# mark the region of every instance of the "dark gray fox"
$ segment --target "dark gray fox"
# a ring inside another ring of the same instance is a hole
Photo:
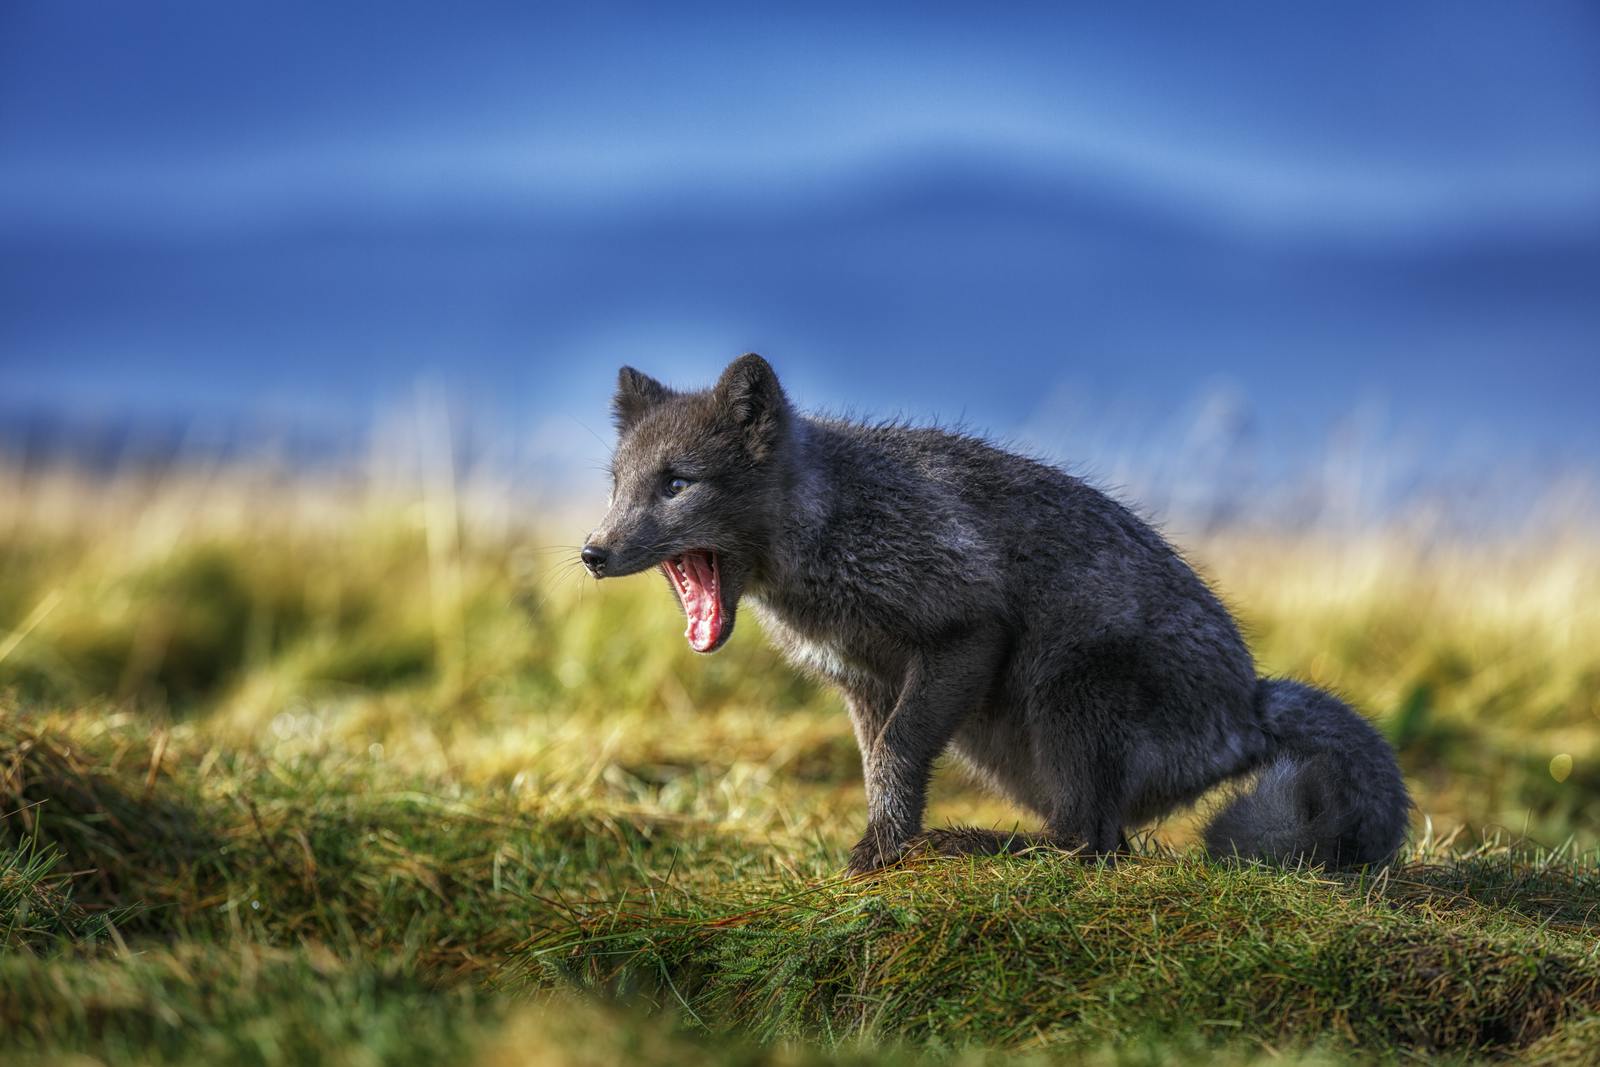
[[[1209,824],[1205,841],[1213,855],[1350,865],[1391,859],[1405,836],[1410,802],[1391,748],[1365,720],[1334,696],[1290,680],[1260,679],[1230,613],[1170,545],[1124,506],[1057,468],[948,430],[805,416],[791,407],[770,364],[753,353],[733,361],[710,390],[678,392],[627,366],[621,369],[613,406],[618,433],[609,510],[581,552],[596,578],[660,568],[682,603],[691,647],[710,654],[727,642],[746,601],[788,659],[839,687],[847,702],[864,766],[869,822],[849,861],[854,873],[885,867],[923,840],[946,852],[998,852],[1038,843],[1041,838],[962,829],[922,833],[926,788],[935,759],[950,748],[987,784],[1044,819],[1043,841],[1099,856],[1127,847],[1124,830],[1156,819],[1230,777],[1253,776]]]

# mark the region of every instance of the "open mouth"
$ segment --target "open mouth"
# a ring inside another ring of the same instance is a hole
[[[716,553],[704,550],[692,550],[664,561],[661,565],[676,589],[687,618],[685,636],[694,651],[704,653],[715,650],[723,639],[726,622],[721,597],[721,576]]]

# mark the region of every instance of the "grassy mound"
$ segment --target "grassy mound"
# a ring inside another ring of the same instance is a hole
[[[1105,868],[1044,852],[1030,857],[982,862],[933,862],[865,881],[824,885],[775,901],[746,901],[731,911],[706,911],[705,901],[667,898],[646,912],[606,906],[577,912],[569,929],[552,929],[529,948],[525,976],[560,975],[587,987],[675,1008],[710,1027],[756,1033],[764,1039],[843,1036],[899,1039],[929,1045],[1058,1043],[1091,1045],[1151,1028],[1280,1045],[1318,1035],[1346,1046],[1484,1052],[1526,1046],[1571,1017],[1600,1007],[1600,968],[1590,936],[1541,930],[1474,905],[1444,913],[1396,899],[1387,887],[1264,868],[1228,869],[1197,860],[1135,859]]]
[[[832,851],[731,833],[724,824],[638,804],[634,784],[580,807],[552,806],[496,788],[468,788],[330,760],[204,759],[185,737],[65,719],[49,730],[4,723],[14,754],[7,832],[26,796],[40,848],[71,849],[65,864],[14,836],[1,882],[0,1050],[87,1053],[111,1062],[340,1062],[358,1048],[384,1062],[492,1062],[515,1036],[536,1033],[557,1062],[577,1040],[550,996],[573,987],[628,1011],[586,1007],[611,1042],[658,1041],[703,1062],[887,1062],[1029,1053],[1048,1061],[1152,1062],[1223,1054],[1245,1063],[1257,1049],[1320,1049],[1319,1056],[1508,1055],[1565,1063],[1600,1016],[1600,884],[1592,857],[1491,849],[1420,856],[1373,877],[1216,865],[1166,849],[1101,867],[1048,851],[995,860],[923,861],[872,879],[838,881]],[[53,821],[51,804],[103,802],[116,826],[77,809]]]

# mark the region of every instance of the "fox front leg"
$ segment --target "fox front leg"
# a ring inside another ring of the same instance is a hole
[[[913,653],[892,705],[886,698],[874,700],[871,694],[851,694],[851,716],[861,751],[868,804],[867,831],[852,849],[848,870],[852,875],[878,870],[895,863],[921,832],[927,787],[935,759],[944,751],[964,717],[973,711],[990,685],[1001,657],[1001,645],[995,638],[967,633]]]

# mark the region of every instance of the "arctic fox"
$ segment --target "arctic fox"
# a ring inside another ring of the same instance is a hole
[[[692,649],[711,654],[727,643],[747,602],[788,660],[836,685],[847,701],[864,768],[869,822],[849,860],[853,872],[890,866],[922,840],[943,851],[1005,851],[1040,839],[975,830],[922,831],[926,789],[934,761],[949,748],[992,788],[1044,819],[1045,841],[1096,856],[1126,847],[1125,834],[1236,776],[1245,784],[1207,827],[1206,844],[1214,855],[1345,865],[1376,864],[1392,858],[1406,833],[1410,802],[1391,748],[1365,720],[1334,696],[1294,681],[1259,678],[1235,622],[1211,590],[1156,531],[1110,497],[1052,466],[946,430],[811,417],[793,409],[769,363],[751,353],[732,362],[712,389],[679,392],[627,366],[620,373],[612,410],[619,433],[609,510],[580,553],[596,578],[660,569],[681,602]]]

